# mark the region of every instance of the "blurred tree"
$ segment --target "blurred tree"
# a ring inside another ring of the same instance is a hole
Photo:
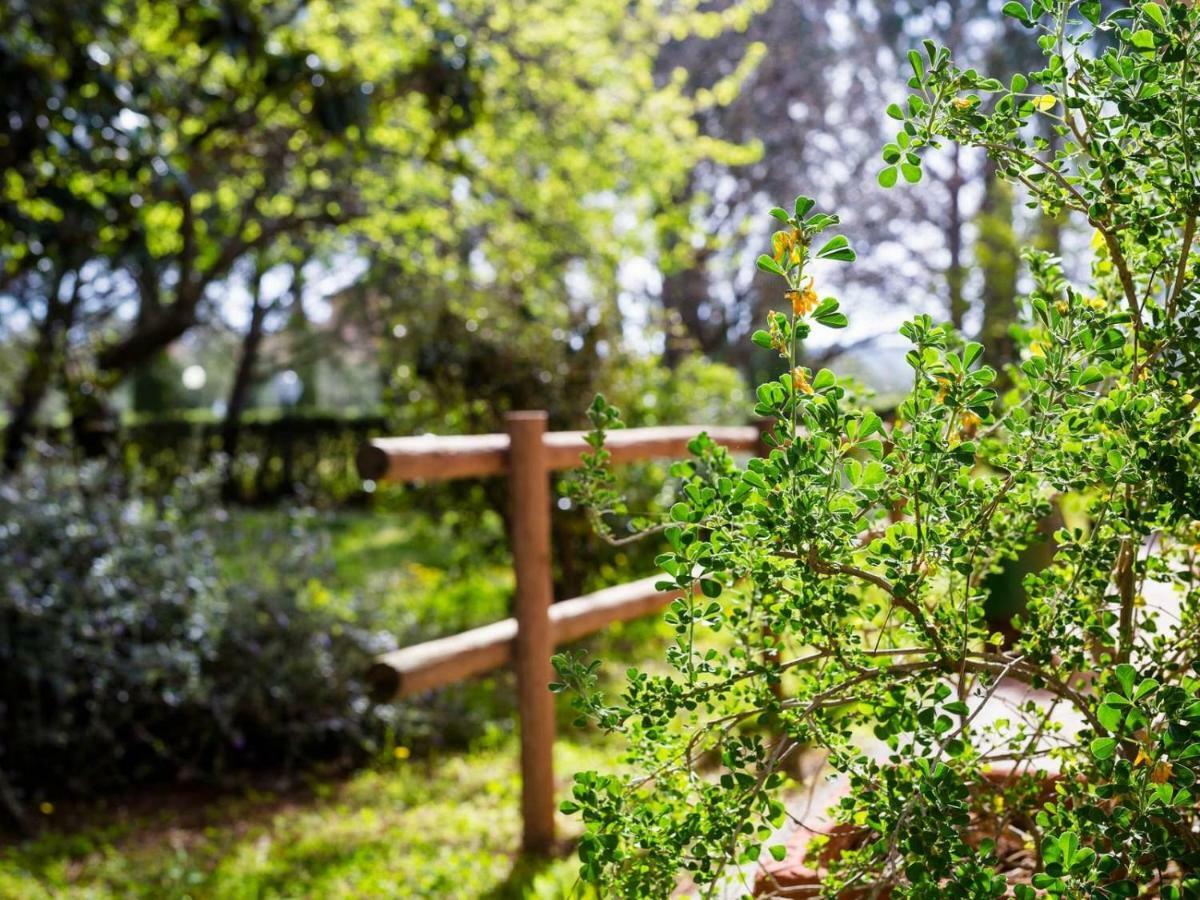
[[[549,0],[533,3],[337,0],[284,4],[253,0],[179,4],[156,0],[16,1],[0,12],[6,74],[18,89],[6,94],[7,118],[17,124],[0,149],[6,172],[0,254],[7,285],[21,281],[39,331],[54,345],[76,325],[87,332],[72,345],[73,409],[84,420],[103,412],[105,393],[207,317],[244,259],[292,239],[322,240],[350,259],[370,247],[437,309],[429,318],[445,323],[473,320],[486,308],[492,327],[542,353],[548,337],[578,317],[578,305],[591,304],[601,319],[615,314],[617,268],[631,253],[651,252],[668,220],[650,221],[700,159],[749,159],[726,143],[698,137],[682,77],[655,83],[655,59],[665,35],[714,34],[749,22],[750,4],[736,4],[718,15],[699,13],[688,3]],[[32,370],[7,438],[16,458],[50,374]],[[78,304],[91,279],[77,275],[99,263],[112,288],[80,319]],[[392,298],[403,316],[407,298]]]
[[[161,413],[187,406],[186,395],[181,382],[182,367],[163,350],[133,371],[130,381],[132,409],[139,413]]]
[[[260,256],[254,260],[254,269],[250,282],[249,313],[225,407],[225,414],[222,430],[222,447],[226,466],[224,484],[227,493],[230,489],[239,446],[242,418],[258,375],[258,359],[268,313],[280,302],[280,297],[264,297],[263,283],[266,272],[264,257]],[[293,280],[292,291],[297,287]]]
[[[672,244],[660,297],[670,331],[665,357],[672,364],[696,349],[749,370],[756,359],[743,337],[764,320],[767,309],[778,304],[778,294],[751,264],[769,228],[759,213],[778,199],[802,191],[818,197],[821,204],[862,211],[853,225],[864,265],[855,267],[854,286],[873,291],[896,283],[895,265],[872,252],[904,231],[895,199],[884,190],[861,191],[861,184],[872,182],[877,157],[871,152],[886,140],[878,102],[895,82],[889,62],[881,57],[894,40],[898,23],[882,16],[873,5],[847,0],[818,4],[794,0],[777,0],[742,30],[731,30],[708,42],[685,37],[672,43],[659,61],[662,72],[684,71],[698,90],[697,124],[706,136],[736,142],[760,141],[762,157],[748,162],[702,161],[692,172],[673,206],[692,215],[695,229]],[[797,37],[802,35],[803,51],[797,53]],[[752,69],[744,63],[762,58]]]
[[[0,12],[0,75],[5,85],[3,99],[6,128],[0,136],[0,290],[5,300],[7,328],[26,326],[26,352],[10,398],[4,437],[3,466],[10,470],[17,465],[39,407],[63,363],[62,355],[70,331],[83,314],[96,315],[121,288],[106,261],[117,254],[132,212],[122,180],[112,180],[113,204],[95,190],[89,171],[63,171],[60,162],[65,155],[90,156],[114,166],[131,160],[131,139],[117,124],[125,103],[112,81],[101,76],[101,63],[85,41],[55,41],[52,35],[99,35],[108,27],[102,2],[84,0],[73,4],[7,3]],[[74,101],[86,94],[91,115],[82,115]]]
[[[1000,296],[1015,280],[993,284],[982,260],[999,265],[995,252],[975,248],[988,213],[986,159],[952,149],[925,168],[933,189],[907,196],[904,210],[873,182],[877,164],[871,150],[892,138],[893,124],[878,111],[903,91],[906,51],[927,36],[954,49],[957,57],[1000,77],[1037,66],[1038,47],[1012,37],[1021,26],[1000,14],[1002,0],[834,0],[819,5],[798,0],[777,0],[743,32],[730,31],[707,43],[690,39],[674,42],[660,60],[664,72],[681,66],[700,90],[716,98],[722,95],[721,79],[737,71],[748,52],[765,52],[765,59],[744,77],[744,88],[726,103],[701,104],[696,117],[703,134],[733,141],[760,140],[765,152],[748,166],[701,162],[683,186],[678,205],[695,215],[708,240],[677,241],[669,258],[660,300],[669,325],[665,359],[671,364],[694,349],[751,369],[757,357],[746,354],[745,334],[762,323],[766,310],[780,303],[771,281],[743,262],[754,259],[769,227],[760,210],[802,190],[830,207],[855,211],[847,226],[859,251],[859,266],[818,277],[841,278],[840,293],[866,305],[925,307],[939,303],[955,326],[969,333],[977,328],[983,307],[993,328],[1006,331],[1014,296]],[[836,345],[820,351],[824,357],[844,348]],[[796,35],[803,35],[803,53],[796,52]]]

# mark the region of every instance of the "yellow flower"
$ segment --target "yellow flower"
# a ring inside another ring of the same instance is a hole
[[[1151,782],[1157,784],[1164,784],[1169,780],[1173,770],[1173,765],[1169,762],[1161,762],[1156,764],[1150,778]]]
[[[806,370],[800,367],[796,367],[792,372],[792,380],[794,389],[803,393],[810,395],[814,393],[812,386],[809,382]]]
[[[1047,112],[1054,108],[1057,103],[1057,98],[1052,95],[1047,94],[1038,97],[1033,100],[1033,104],[1034,108],[1041,112]]]
[[[951,384],[947,378],[937,377],[938,388],[938,392],[935,399],[936,403],[943,403],[949,391]]]
[[[974,98],[963,97],[952,99],[952,105],[955,110],[961,112],[971,109],[975,104]]]
[[[1145,749],[1140,747],[1136,758],[1133,764],[1135,767],[1153,762],[1153,759],[1146,753]]]
[[[1094,296],[1087,299],[1086,303],[1091,309],[1099,311],[1105,309],[1107,305],[1105,300],[1099,296]]]
[[[1064,300],[1061,300],[1056,303],[1056,309],[1060,315],[1066,315],[1069,310],[1069,306],[1068,302]]]
[[[39,806],[40,812],[44,815],[50,815],[54,812],[55,808],[52,803],[43,801]]]
[[[791,233],[781,231],[774,233],[772,240],[775,261],[782,265],[793,247],[793,241]]]
[[[1041,342],[1035,341],[1030,344],[1030,352],[1032,356],[1043,357],[1045,354],[1046,346]]]
[[[979,426],[982,421],[979,415],[969,410],[961,412],[960,419],[963,430],[973,430]]]
[[[394,750],[394,757],[398,760],[404,760],[410,758],[411,753],[410,749],[404,746],[397,746]]]
[[[792,305],[793,314],[799,317],[806,316],[815,309],[819,302],[813,284],[813,279],[810,278],[802,290],[789,290],[786,294]]]

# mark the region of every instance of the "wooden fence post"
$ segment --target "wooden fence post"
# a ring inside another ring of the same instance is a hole
[[[555,703],[548,686],[553,679],[551,660],[553,644],[549,611],[553,598],[550,519],[551,502],[545,442],[548,414],[542,411],[511,412],[505,417],[509,441],[509,483],[511,503],[511,540],[516,582],[515,615],[518,625],[515,643],[515,664],[518,686],[522,790],[523,850],[530,854],[547,855],[554,845],[554,798],[553,747],[555,732]]]

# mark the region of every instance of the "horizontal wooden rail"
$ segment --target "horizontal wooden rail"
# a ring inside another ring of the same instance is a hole
[[[373,694],[379,700],[399,698],[459,681],[505,665],[512,661],[518,626],[516,618],[510,618],[451,636],[396,650],[378,657],[366,676]],[[602,629],[611,623],[639,618],[657,611],[679,596],[679,592],[661,592],[654,587],[661,576],[653,576],[554,604],[549,611],[552,638],[556,646],[574,641]]]
[[[473,436],[445,436],[431,435],[374,439],[364,446],[357,455],[358,470],[363,478],[378,481],[444,480],[505,474],[509,468],[509,438],[507,434],[488,434]],[[645,459],[681,457],[686,455],[688,442],[704,431],[716,442],[734,451],[755,452],[760,448],[760,430],[753,426],[724,426],[678,425],[614,430],[608,433],[606,444],[614,463],[625,463]],[[565,470],[580,466],[581,454],[589,449],[582,431],[548,432],[544,437],[545,459],[550,470]]]

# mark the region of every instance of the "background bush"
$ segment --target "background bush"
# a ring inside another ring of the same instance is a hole
[[[325,548],[299,512],[282,518],[286,534],[266,535],[258,528],[246,550],[254,556],[230,575],[220,550],[248,540],[240,525],[215,502],[215,479],[204,474],[176,481],[165,494],[149,494],[110,465],[69,466],[50,461],[32,465],[0,488],[0,708],[0,759],[5,803],[12,814],[35,797],[86,792],[164,778],[212,778],[248,768],[283,769],[314,760],[342,760],[360,753],[385,732],[386,723],[372,708],[356,679],[370,656],[392,644],[364,595],[335,596],[321,583],[331,565]]]

